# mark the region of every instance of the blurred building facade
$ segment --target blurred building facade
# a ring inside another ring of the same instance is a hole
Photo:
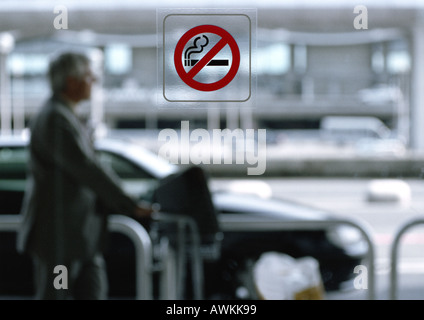
[[[49,93],[45,72],[49,55],[58,50],[79,48],[87,50],[99,64],[103,82],[93,96],[93,100],[82,108],[82,112],[112,128],[130,128],[145,129],[178,128],[182,120],[191,120],[194,126],[211,129],[218,128],[261,128],[278,130],[319,128],[324,116],[372,116],[381,120],[402,140],[414,149],[424,150],[424,54],[424,7],[412,5],[397,6],[366,4],[368,17],[366,29],[355,28],[354,21],[358,14],[354,12],[355,4],[349,1],[344,4],[322,6],[306,1],[297,6],[269,1],[262,2],[257,6],[255,99],[253,110],[223,105],[214,109],[200,108],[182,112],[177,109],[159,109],[156,104],[156,95],[159,91],[157,70],[158,49],[156,7],[153,3],[132,1],[111,1],[98,6],[94,1],[69,1],[66,5],[67,14],[66,29],[53,25],[60,12],[55,1],[0,1],[0,30],[5,42],[12,36],[12,46],[1,51],[2,132],[13,131],[18,132],[25,126]]]

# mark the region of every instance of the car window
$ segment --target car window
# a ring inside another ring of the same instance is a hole
[[[122,181],[123,187],[126,192],[138,199],[142,200],[151,201],[155,190],[158,184],[158,180],[153,177],[140,167],[129,160],[117,154],[105,151],[98,151],[100,161],[104,167],[105,166],[113,170],[119,177]]]
[[[122,179],[151,179],[152,177],[146,172],[128,160],[118,155],[108,152],[104,151],[100,151],[99,154],[100,160],[103,165],[110,168]]]
[[[26,178],[26,174],[28,155],[28,150],[23,147],[4,147],[0,149],[0,180],[18,179],[20,180]]]
[[[0,179],[25,179],[27,171],[28,149],[24,147],[4,147],[0,149]],[[114,170],[121,179],[149,179],[153,178],[149,174],[126,159],[123,158],[118,155],[103,151],[99,153],[101,163]]]

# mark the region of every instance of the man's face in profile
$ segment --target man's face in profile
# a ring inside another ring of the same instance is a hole
[[[80,78],[70,77],[68,84],[70,98],[75,102],[78,103],[78,102],[90,99],[91,97],[92,84],[97,80],[90,66],[87,65],[85,69],[84,75]]]
[[[76,91],[80,93],[79,101],[80,100],[81,101],[90,99],[91,95],[92,85],[96,80],[96,78],[92,70],[89,66],[87,66],[86,71],[84,75],[80,80],[79,78],[79,90]]]

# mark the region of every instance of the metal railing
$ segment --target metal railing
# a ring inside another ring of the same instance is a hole
[[[109,223],[111,231],[123,233],[131,239],[135,246],[136,262],[136,299],[143,300],[148,300],[153,299],[152,280],[152,247],[151,240],[147,232],[138,222],[131,218],[121,215],[112,215],[110,218]],[[18,215],[0,215],[0,231],[17,232],[22,222],[22,216]]]
[[[320,230],[340,225],[349,225],[359,230],[368,245],[368,249],[366,258],[368,262],[368,296],[370,300],[375,299],[375,253],[374,246],[369,228],[364,222],[352,219],[312,220],[293,221],[246,219],[240,220],[240,214],[226,214],[219,217],[219,221],[222,231],[273,231]],[[182,291],[184,287],[184,282],[185,263],[188,255],[186,245],[185,230],[189,229],[190,233],[191,253],[194,299],[203,299],[203,273],[199,234],[194,220],[186,216],[160,213],[156,213],[152,218],[160,222],[169,222],[177,224],[177,247],[177,259],[176,268],[177,276],[175,283],[178,298],[182,297]],[[136,253],[136,298],[141,300],[148,299],[153,299],[152,280],[152,263],[153,259],[151,238],[145,229],[135,220],[125,216],[113,215],[110,218],[110,231],[121,232],[128,236],[135,243]],[[21,215],[0,215],[0,231],[17,231],[21,222]],[[167,284],[168,287],[175,284]]]
[[[391,245],[391,250],[390,248],[391,256],[391,263],[390,278],[391,282],[390,293],[390,299],[394,300],[398,299],[398,264],[399,248],[401,239],[404,234],[412,228],[420,225],[424,224],[424,217],[415,217],[405,222],[399,227],[395,233],[395,236]]]
[[[122,215],[112,215],[109,219],[109,225],[111,231],[123,233],[131,239],[135,247],[136,269],[136,299],[141,300],[153,300],[152,267],[152,243],[149,235],[143,226],[135,220],[129,217]]]
[[[192,278],[194,299],[200,300],[204,298],[203,288],[204,286],[204,280],[202,258],[200,248],[200,237],[196,222],[190,217],[179,214],[169,214],[162,212],[158,213],[153,213],[152,219],[162,223],[172,223],[177,225],[177,253],[175,269],[176,267],[176,276],[175,283],[177,299],[182,299],[184,295],[185,282],[185,276],[186,270],[185,265],[188,257],[191,256]],[[188,230],[190,239],[190,254],[187,249],[186,234],[185,230]],[[166,287],[172,291],[173,284],[167,284]]]
[[[321,220],[292,220],[285,221],[279,220],[247,219],[244,217],[241,221],[239,214],[228,214],[219,216],[220,224],[223,231],[241,231],[282,231],[317,230],[321,230],[339,225],[349,225],[359,230],[364,238],[368,245],[368,249],[366,259],[368,262],[368,275],[367,280],[368,300],[375,300],[375,252],[374,245],[371,234],[370,227],[364,222],[354,219],[343,219]]]
[[[22,218],[20,215],[0,215],[0,231],[18,231],[19,228],[21,224]]]

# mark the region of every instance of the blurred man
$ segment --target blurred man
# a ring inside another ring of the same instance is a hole
[[[129,215],[135,218],[150,217],[151,209],[139,206],[135,201],[123,192],[115,175],[101,167],[94,150],[90,138],[74,112],[80,101],[90,99],[92,83],[96,80],[87,57],[77,53],[65,53],[52,60],[49,67],[49,78],[52,91],[52,95],[31,124],[29,178],[22,211],[24,218],[22,227],[18,235],[18,250],[32,255],[35,265],[36,299],[107,299],[107,276],[102,251],[104,246],[107,229],[107,214],[96,212],[96,204],[100,202],[112,212]],[[66,267],[67,273],[61,282],[67,281],[67,289],[62,286],[58,288],[56,278],[60,275],[54,270],[57,265]]]

